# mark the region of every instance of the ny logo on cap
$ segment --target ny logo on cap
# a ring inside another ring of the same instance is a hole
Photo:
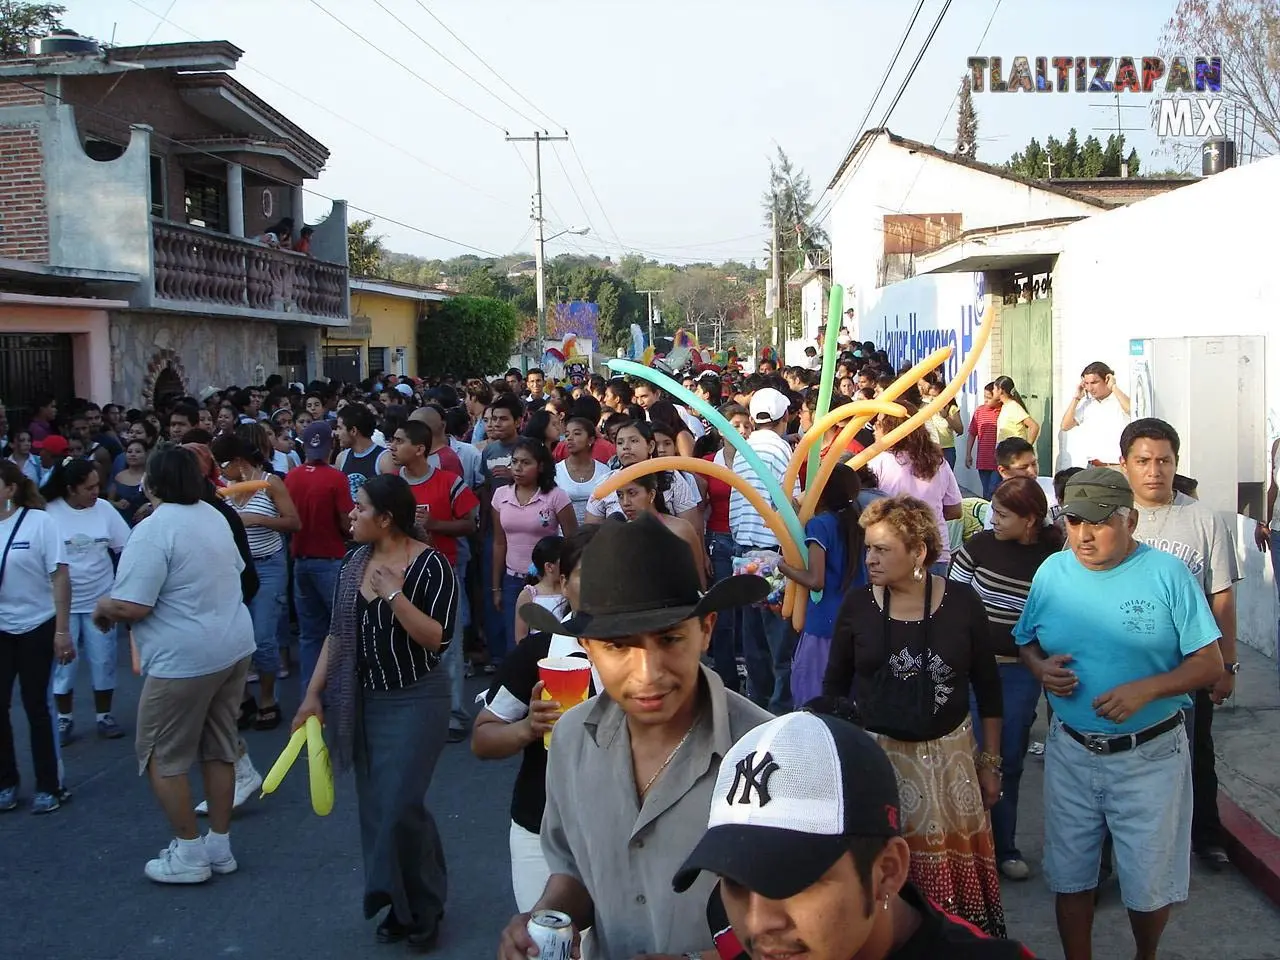
[[[780,768],[773,758],[771,753],[767,752],[756,763],[756,753],[753,751],[740,759],[736,765],[735,776],[726,800],[730,804],[751,804],[753,792],[759,806],[763,807],[769,803],[771,798],[768,788],[769,779]],[[738,792],[740,783],[742,787],[740,798],[735,801],[734,797]]]

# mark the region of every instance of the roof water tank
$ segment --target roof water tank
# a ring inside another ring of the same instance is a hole
[[[40,55],[86,56],[96,56],[100,54],[99,44],[93,39],[81,36],[71,30],[62,29],[53,32],[49,35],[33,43],[37,48],[34,52]]]
[[[1202,152],[1202,176],[1209,176],[1235,166],[1235,142],[1226,138],[1206,141],[1203,145]]]

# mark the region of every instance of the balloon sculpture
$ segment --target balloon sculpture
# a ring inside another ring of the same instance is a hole
[[[928,372],[941,366],[952,355],[953,347],[940,348],[898,378],[878,399],[858,400],[828,412],[842,306],[843,287],[832,288],[818,409],[813,426],[799,442],[781,483],[777,482],[753,449],[710,403],[706,402],[672,378],[641,363],[622,360],[609,361],[612,370],[652,383],[698,412],[754,471],[768,492],[769,503],[735,471],[698,458],[664,457],[649,459],[613,474],[593,492],[593,498],[602,499],[641,476],[666,471],[682,471],[716,477],[744,496],[777,537],[785,561],[795,567],[809,566],[803,526],[814,515],[822,491],[855,434],[877,415],[904,417],[906,410],[894,401]],[[917,429],[948,406],[970,376],[987,345],[993,324],[989,308],[979,322],[974,344],[952,380],[931,401],[889,433],[853,457],[848,466],[855,471]],[[788,581],[781,610],[799,634],[803,629],[807,604],[797,601],[795,582]],[[798,511],[793,498],[801,468],[811,453],[808,482]],[[849,421],[821,460],[817,444],[827,432],[844,420]],[[820,600],[821,592],[814,592],[813,599]]]

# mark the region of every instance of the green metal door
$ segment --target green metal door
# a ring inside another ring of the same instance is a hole
[[[1028,413],[1040,424],[1041,430],[1036,445],[1041,476],[1051,476],[1054,468],[1052,449],[1056,425],[1053,420],[1052,399],[1052,314],[1051,297],[1004,307],[1001,314],[1001,328],[1003,348],[1003,373],[1013,379],[1019,393],[1023,396]]]

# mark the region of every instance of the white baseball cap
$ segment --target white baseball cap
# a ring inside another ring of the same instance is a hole
[[[784,419],[789,412],[790,404],[786,397],[779,391],[773,388],[762,388],[754,393],[750,401],[749,411],[752,421],[757,424],[769,424]]]

